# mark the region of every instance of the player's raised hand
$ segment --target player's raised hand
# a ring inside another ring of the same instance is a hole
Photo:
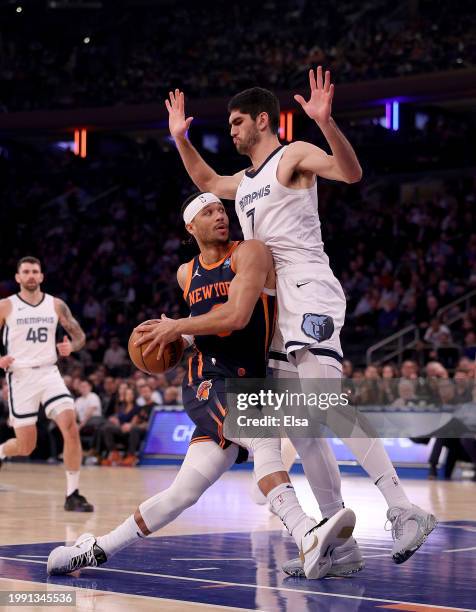
[[[12,356],[6,355],[2,357],[0,357],[0,368],[6,370],[15,360]]]
[[[185,108],[184,93],[177,89],[174,91],[169,91],[169,98],[164,101],[169,114],[169,129],[174,140],[186,138],[187,132],[194,117],[185,118]]]
[[[298,102],[309,117],[313,119],[319,124],[324,124],[328,122],[331,116],[332,103],[334,91],[334,86],[331,82],[330,71],[325,71],[325,76],[323,81],[323,73],[322,66],[318,66],[315,75],[313,69],[309,70],[310,97],[307,102],[301,95],[294,95],[294,99]]]
[[[71,342],[68,337],[69,336],[64,335],[63,341],[59,343],[56,345],[58,352],[61,357],[67,357],[71,354],[72,350],[72,346]]]

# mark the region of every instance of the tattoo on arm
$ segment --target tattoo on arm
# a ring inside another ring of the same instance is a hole
[[[70,309],[65,302],[59,300],[59,321],[62,326],[71,337],[72,349],[74,351],[78,351],[84,346],[86,339],[85,333],[84,332],[77,321],[73,316]]]

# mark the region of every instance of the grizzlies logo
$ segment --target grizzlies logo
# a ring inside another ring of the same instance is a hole
[[[196,397],[198,400],[205,401],[209,399],[209,396],[210,390],[212,386],[212,381],[210,380],[206,380],[202,382],[201,382],[197,390]]]
[[[307,313],[303,315],[303,321],[301,327],[302,331],[308,336],[314,339],[318,342],[322,342],[330,338],[334,332],[334,325],[332,317],[328,316],[311,313]]]

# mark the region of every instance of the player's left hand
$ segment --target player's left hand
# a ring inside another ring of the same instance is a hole
[[[161,359],[166,345],[182,336],[177,330],[177,320],[168,318],[162,313],[161,320],[148,321],[138,326],[134,331],[142,332],[142,337],[135,342],[136,347],[148,342],[150,343],[144,351],[142,355],[146,356],[153,351],[158,348],[157,359]]]
[[[294,99],[300,104],[307,115],[321,125],[327,123],[331,117],[332,103],[334,91],[334,86],[331,82],[330,71],[326,71],[324,81],[322,66],[318,66],[315,75],[313,69],[309,70],[310,97],[307,102],[301,95],[294,95]]]
[[[65,335],[62,342],[56,344],[57,349],[60,356],[63,357],[67,357],[71,354],[72,350],[72,344],[68,337],[68,336]]]

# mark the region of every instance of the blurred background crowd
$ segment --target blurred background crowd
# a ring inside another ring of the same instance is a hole
[[[417,406],[462,405],[473,401],[476,349],[476,164],[474,100],[456,94],[441,101],[446,81],[456,74],[470,74],[476,63],[476,12],[470,0],[440,3],[423,0],[398,3],[391,8],[382,0],[348,0],[332,5],[303,0],[231,3],[225,20],[222,3],[212,0],[171,7],[164,1],[99,0],[91,3],[61,1],[11,3],[0,0],[0,14],[6,25],[0,36],[0,298],[16,292],[15,262],[27,253],[41,259],[45,275],[44,290],[65,299],[87,334],[86,347],[60,365],[74,398],[88,462],[135,465],[153,409],[181,409],[182,366],[162,376],[146,376],[133,369],[127,355],[127,341],[134,325],[164,313],[169,317],[188,316],[175,276],[178,266],[197,253],[192,242],[186,241],[178,209],[193,189],[168,134],[163,106],[156,121],[144,120],[140,105],[161,103],[170,87],[183,87],[188,98],[221,110],[193,121],[190,138],[216,170],[231,174],[247,164],[234,150],[227,132],[226,102],[239,89],[258,84],[290,95],[304,90],[309,67],[321,64],[332,71],[337,99],[346,90],[337,122],[356,149],[365,174],[362,183],[350,185],[318,181],[319,206],[326,252],[347,296],[346,322],[342,335],[346,376],[350,380],[355,403],[366,406],[383,403],[402,411]],[[101,125],[106,115],[91,113],[87,155],[73,148],[71,126],[80,107],[105,107],[112,116],[119,106],[138,118],[134,124]],[[425,95],[352,102],[385,83],[423,83],[435,73],[443,80],[436,96],[429,81]],[[61,440],[51,423],[44,421],[36,456],[54,461],[61,455]],[[317,128],[294,109],[294,138],[311,141],[328,149]],[[455,457],[471,458],[472,448],[456,440],[448,445],[448,475]],[[384,355],[372,347],[407,328],[409,335]],[[8,434],[5,383],[0,401],[0,443]],[[230,201],[231,238],[242,237]],[[65,126],[54,109],[69,110]]]
[[[436,3],[428,0],[390,5],[384,0],[351,0],[325,5],[307,0],[269,0],[260,4],[249,0],[229,4],[225,17],[222,3],[211,0],[195,3],[186,1],[166,11],[163,2],[152,3],[103,0],[96,11],[76,15],[75,20],[65,20],[60,10],[45,13],[43,2],[23,2],[28,10],[12,16],[0,39],[0,104],[6,111],[89,106],[110,106],[127,103],[143,104],[163,98],[170,87],[182,87],[193,96],[222,96],[260,82],[261,86],[283,90],[304,85],[309,65],[324,64],[334,72],[339,83],[414,75],[440,70],[464,69],[476,65],[476,23],[471,0]],[[43,22],[43,28],[36,27],[39,19]]]

